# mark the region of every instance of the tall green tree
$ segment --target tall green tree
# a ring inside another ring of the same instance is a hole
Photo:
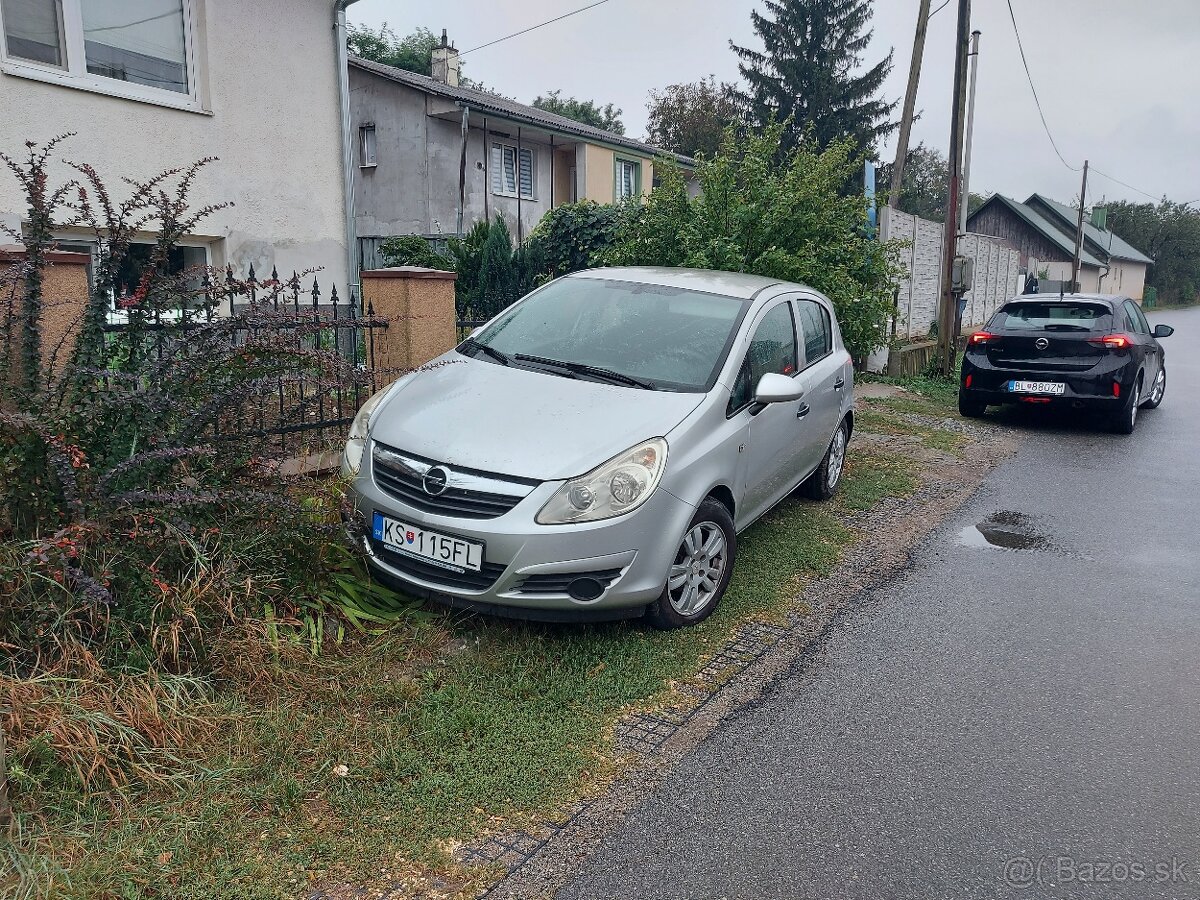
[[[670,85],[661,91],[651,91],[647,105],[649,114],[647,124],[649,142],[662,149],[692,157],[702,154],[710,158],[719,150],[726,127],[740,121],[741,115],[735,84],[717,82],[714,75],[696,82]]]
[[[535,107],[607,131],[621,135],[625,135],[625,126],[621,120],[622,110],[611,103],[601,106],[590,100],[580,100],[574,97],[563,98],[559,89],[538,96],[531,104]]]
[[[739,96],[751,121],[761,127],[774,120],[788,123],[784,138],[785,150],[797,146],[803,134],[809,133],[820,149],[848,139],[862,156],[898,125],[890,117],[897,103],[884,100],[879,93],[892,67],[892,53],[863,72],[863,56],[873,33],[869,26],[872,15],[871,0],[765,0],[766,15],[751,11],[753,26],[763,45],[762,51],[729,43],[740,60],[739,69],[748,86]]]
[[[431,62],[433,49],[441,42],[428,28],[420,27],[401,39],[385,21],[377,31],[367,26],[348,25],[348,46],[351,53],[368,60],[428,76],[432,75]]]
[[[1157,289],[1161,303],[1193,303],[1200,299],[1200,212],[1191,206],[1164,199],[1157,204],[1120,202],[1108,205],[1107,226],[1116,234],[1155,260],[1147,274],[1147,284]]]

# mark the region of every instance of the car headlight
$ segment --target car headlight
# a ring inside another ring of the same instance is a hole
[[[543,507],[536,517],[537,523],[547,525],[594,521],[620,516],[635,510],[649,499],[661,478],[665,465],[668,447],[664,439],[656,438],[644,442],[620,454],[587,474],[564,483]]]
[[[354,478],[359,473],[368,435],[371,416],[387,394],[389,388],[385,388],[371,396],[360,408],[351,425],[342,460],[342,475]]]

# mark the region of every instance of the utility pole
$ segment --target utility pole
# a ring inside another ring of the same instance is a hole
[[[945,217],[942,269],[941,302],[939,321],[939,360],[941,373],[948,378],[953,375],[957,353],[955,330],[957,298],[953,291],[953,274],[957,245],[960,194],[964,143],[964,127],[971,0],[959,0],[950,142],[948,187],[949,194]]]
[[[891,187],[889,197],[889,208],[896,209],[900,200],[902,180],[908,149],[918,87],[930,12],[931,0],[921,0],[917,23],[908,83],[898,137],[896,161],[893,167]]]
[[[959,231],[966,234],[970,200],[970,181],[977,78],[979,63],[979,45],[981,33],[978,29],[971,33],[972,42],[970,54],[971,60],[971,70],[965,143],[965,154],[963,168],[960,222]]]
[[[1082,184],[1080,196],[1077,231],[1074,251],[1071,283],[1072,293],[1077,293],[1078,275],[1080,270],[1084,231],[1084,213],[1089,163],[1086,159],[1083,166]]]

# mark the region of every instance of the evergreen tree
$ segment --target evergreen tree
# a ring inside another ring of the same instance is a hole
[[[791,121],[784,143],[785,151],[795,147],[807,130],[822,150],[845,137],[853,140],[861,153],[872,151],[877,141],[897,126],[889,118],[897,103],[880,99],[879,92],[892,66],[892,53],[868,70],[857,75],[873,31],[868,27],[872,15],[871,0],[765,0],[767,16],[752,10],[752,22],[764,46],[763,52],[730,44],[742,62],[738,66],[749,87],[739,95],[751,122],[763,127],[772,120]]]

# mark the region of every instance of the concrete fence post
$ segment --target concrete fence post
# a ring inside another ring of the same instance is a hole
[[[455,300],[455,273],[409,266],[366,271],[362,272],[363,308],[389,320],[388,328],[375,331],[376,367],[386,371],[410,370],[426,363],[456,346],[457,338]]]

